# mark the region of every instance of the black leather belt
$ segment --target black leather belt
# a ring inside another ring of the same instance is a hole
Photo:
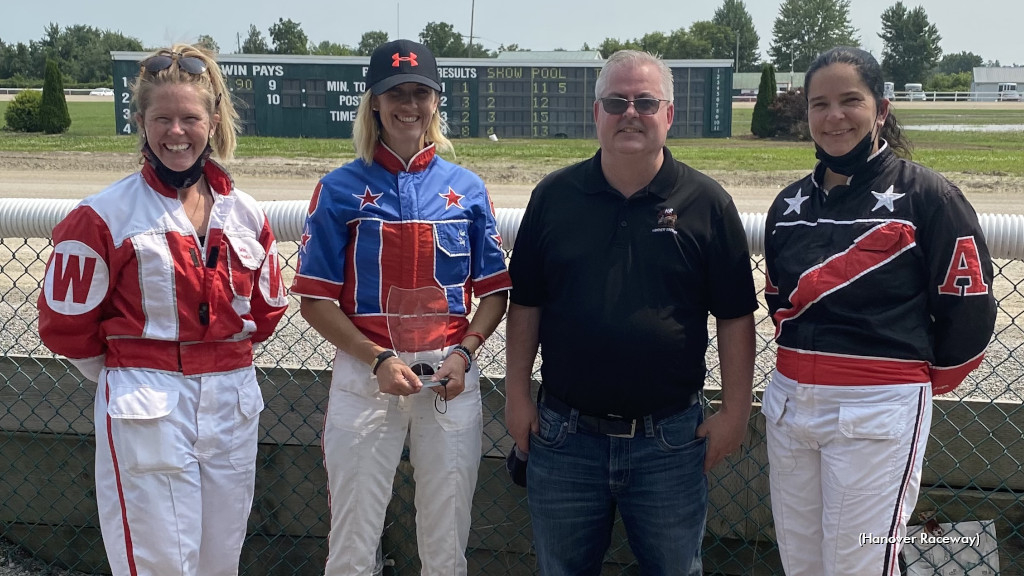
[[[578,428],[591,433],[614,437],[631,438],[635,436],[638,423],[643,430],[643,422],[647,416],[631,419],[613,415],[597,416],[580,413],[577,420]],[[546,407],[567,418],[571,416],[573,408],[561,400],[541,389],[540,402]],[[679,413],[691,407],[700,401],[699,393],[693,393],[688,399],[688,405],[659,411],[651,415],[654,422]]]

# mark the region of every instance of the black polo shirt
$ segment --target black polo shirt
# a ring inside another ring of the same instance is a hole
[[[702,389],[706,372],[705,355],[708,344],[708,314],[724,319],[743,317],[757,308],[746,235],[732,199],[716,181],[678,161],[664,148],[664,164],[650,184],[627,199],[607,182],[601,169],[601,151],[592,158],[549,175],[534,189],[516,239],[509,266],[513,284],[511,301],[519,305],[542,308],[539,334],[542,358],[541,372],[545,390],[586,414],[636,417],[686,406],[688,397]]]

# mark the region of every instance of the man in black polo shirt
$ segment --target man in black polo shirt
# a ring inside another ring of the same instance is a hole
[[[529,452],[528,496],[540,573],[544,576],[599,575],[617,507],[643,574],[701,574],[700,548],[707,510],[707,471],[740,445],[749,419],[754,352],[753,312],[757,307],[745,234],[732,198],[713,180],[674,159],[664,145],[674,114],[671,70],[657,58],[642,52],[620,51],[608,59],[597,82],[594,109],[600,149],[593,158],[549,175],[534,189],[509,262],[513,285],[507,325],[507,426],[521,452]],[[723,406],[704,421],[700,396],[705,376],[709,313],[715,316],[723,386]],[[542,349],[542,388],[539,406],[530,397],[530,376],[539,344]]]

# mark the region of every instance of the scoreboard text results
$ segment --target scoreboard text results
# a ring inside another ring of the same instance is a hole
[[[449,128],[450,138],[478,138],[496,135],[500,138],[593,138],[593,117],[594,89],[601,62],[570,66],[562,65],[499,66],[495,65],[445,65],[442,58],[438,71],[443,86],[439,111]],[[242,134],[267,136],[348,138],[365,88],[366,63],[338,62],[295,62],[295,56],[279,63],[255,63],[253,55],[220,55],[219,62],[241,118]],[[676,117],[669,137],[728,137],[731,120],[731,70],[705,66],[674,69]],[[114,53],[115,93],[118,133],[129,134],[135,131],[129,88],[138,70],[138,59],[121,58],[136,53]],[[335,60],[353,60],[342,56]]]

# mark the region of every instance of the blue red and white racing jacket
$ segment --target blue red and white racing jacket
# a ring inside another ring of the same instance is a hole
[[[208,160],[203,172],[215,196],[205,242],[201,241],[174,189],[161,182],[150,165],[84,200],[53,229],[53,249],[38,302],[40,338],[49,349],[70,359],[89,378],[95,380],[101,368],[141,368],[193,375],[226,372],[252,365],[252,345],[269,338],[288,307],[287,293],[281,278],[276,241],[263,211],[250,196],[235,189],[230,176],[216,163]]]
[[[460,343],[466,330],[472,299],[511,289],[511,285],[490,200],[483,181],[470,171],[436,156],[433,144],[420,152],[407,164],[380,142],[370,166],[359,158],[327,174],[315,187],[301,241],[299,265],[290,291],[297,296],[337,300],[341,308],[363,334],[382,347],[395,348],[388,330],[388,298],[393,288],[412,289],[436,286],[446,300],[448,317],[436,334],[422,336],[424,340],[440,342],[444,330],[444,346]]]
[[[993,267],[977,216],[960,190],[939,174],[893,154],[885,144],[862,171],[845,184],[826,192],[821,188],[825,168],[820,163],[810,175],[782,190],[769,210],[765,229],[766,299],[776,330],[778,349],[777,369],[785,376],[804,384],[859,385],[930,382],[936,395],[954,390],[981,361],[993,330],[997,307],[992,293]]]

